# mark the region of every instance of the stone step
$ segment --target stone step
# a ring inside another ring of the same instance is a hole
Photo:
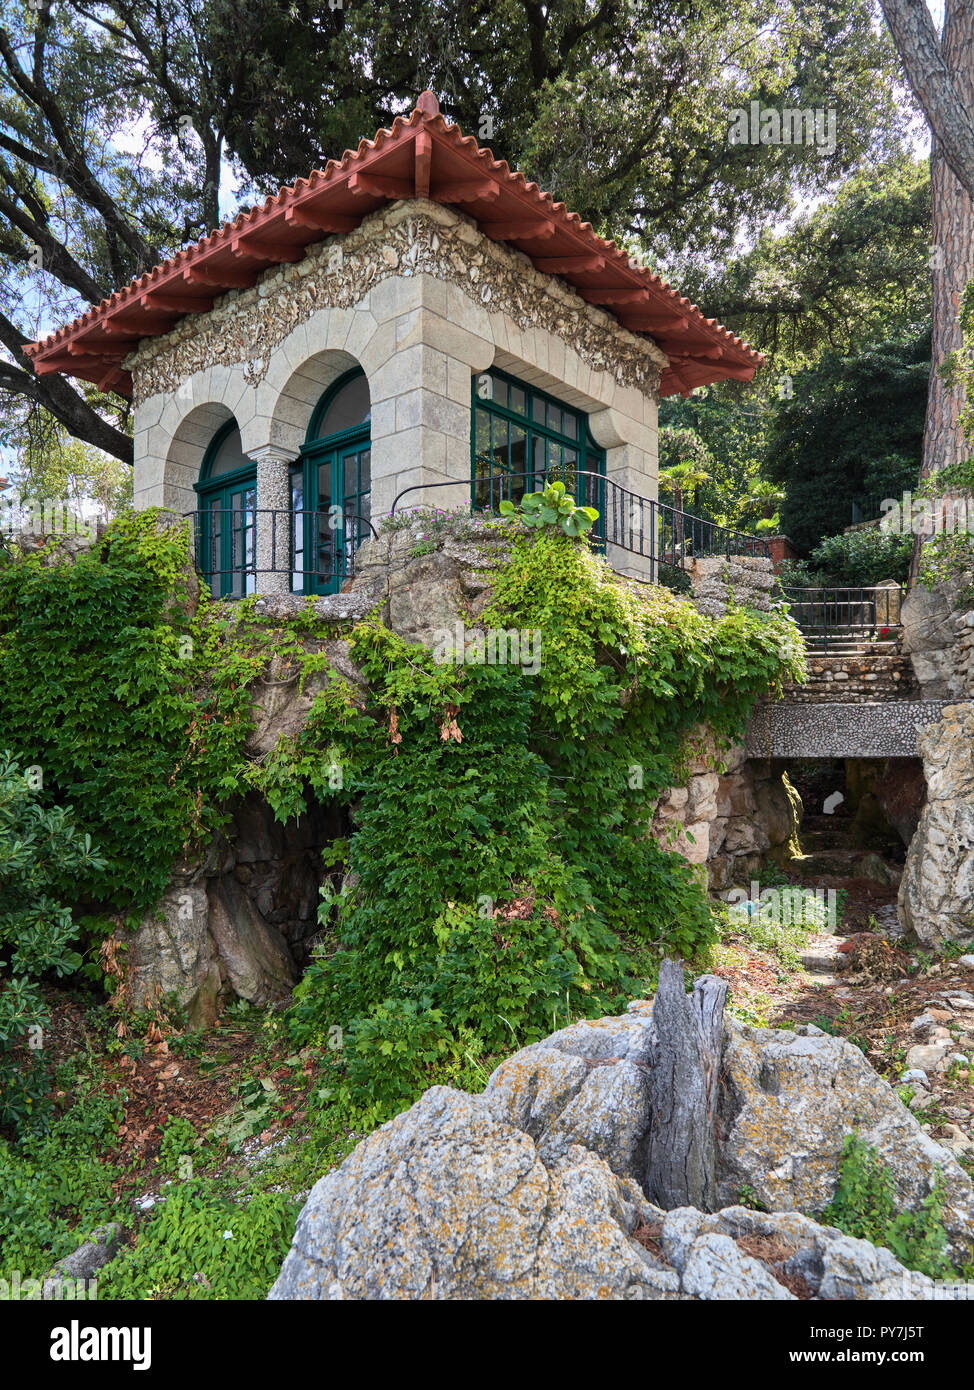
[[[845,943],[846,938],[829,934],[822,934],[811,937],[804,948],[799,953],[799,958],[805,970],[821,978],[823,983],[832,983],[843,964],[839,948]]]
[[[787,864],[787,871],[796,875],[807,883],[831,877],[865,878],[891,887],[898,886],[902,870],[873,852],[850,848],[845,849],[825,849],[791,858]]]
[[[816,854],[821,851],[839,850],[846,846],[848,831],[841,828],[829,830],[814,830],[806,831],[803,824],[799,834],[800,843],[804,855]]]

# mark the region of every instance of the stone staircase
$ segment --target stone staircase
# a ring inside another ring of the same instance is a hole
[[[804,685],[786,685],[784,693],[785,700],[804,703],[839,701],[845,703],[869,703],[892,700],[914,700],[920,697],[910,660],[900,650],[898,640],[871,641],[860,632],[839,630],[829,632],[827,641],[814,633],[805,634],[808,680]]]

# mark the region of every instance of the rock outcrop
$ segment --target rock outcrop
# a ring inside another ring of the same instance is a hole
[[[340,809],[317,806],[282,827],[264,801],[252,792],[237,803],[231,822],[200,859],[177,863],[161,903],[145,913],[135,934],[127,938],[126,980],[129,1002],[136,1007],[150,1005],[157,997],[173,995],[197,1027],[214,1020],[221,998],[242,998],[259,1005],[286,998],[298,977],[298,968],[318,927],[319,891],[325,875],[320,849],[345,832]]]
[[[361,1143],[343,1165],[316,1183],[301,1213],[293,1244],[269,1297],[276,1299],[665,1299],[922,1298],[932,1296],[931,1281],[905,1270],[889,1251],[844,1235],[794,1208],[820,1213],[835,1192],[843,1140],[855,1130],[878,1149],[903,1206],[915,1206],[941,1172],[947,1196],[944,1222],[955,1252],[969,1252],[974,1241],[974,1194],[970,1180],[950,1154],[933,1142],[855,1047],[809,1026],[792,1032],[747,1028],[727,1020],[717,1119],[719,1211],[681,1207],[666,1213],[647,1199],[642,1187],[650,1131],[654,1034],[650,1001],[637,1001],[624,1016],[573,1024],[501,1063],[478,1098],[440,1086]],[[738,1204],[744,1191],[770,1209],[760,1213]]]
[[[973,577],[968,573],[928,587],[923,582],[914,584],[902,606],[901,619],[903,625],[902,648],[909,656],[923,699],[974,699],[974,609],[960,596]]]
[[[899,891],[898,906],[900,920],[924,945],[939,946],[949,942],[974,942],[974,702],[946,706],[940,720],[923,730],[918,739],[927,782],[927,801],[908,852]]]

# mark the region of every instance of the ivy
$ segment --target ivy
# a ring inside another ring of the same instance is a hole
[[[242,768],[242,745],[251,726],[251,703],[246,687],[266,660],[267,643],[240,638],[235,624],[203,594],[193,602],[186,527],[162,527],[153,511],[124,516],[109,529],[102,553],[83,554],[72,563],[50,563],[50,557],[13,553],[0,563],[0,742],[40,779],[39,800],[45,806],[72,805],[78,823],[100,847],[103,863],[65,864],[52,880],[52,891],[85,908],[131,917],[159,901],[177,854],[198,848],[225,819],[224,804],[238,786]]]
[[[714,940],[715,924],[703,883],[681,856],[659,848],[649,831],[661,790],[680,779],[694,726],[703,721],[725,740],[740,735],[754,699],[802,671],[800,638],[784,616],[736,609],[714,622],[667,590],[623,585],[590,549],[549,527],[531,536],[514,539],[511,563],[499,572],[482,626],[541,632],[541,666],[533,676],[515,666],[437,665],[427,648],[405,643],[373,619],[352,633],[352,653],[370,681],[368,701],[337,680],[316,699],[305,730],[266,767],[270,781],[290,787],[291,807],[298,805],[303,783],[321,793],[325,760],[343,767],[342,796],[355,808],[342,894],[327,893],[320,916],[330,938],[299,986],[290,1020],[296,1042],[321,1041],[338,1026],[349,1040],[348,1080],[374,1120],[394,1111],[435,1061],[466,1036],[487,1052],[537,1038],[573,1017],[600,1014],[634,989],[632,939],[690,957]]]

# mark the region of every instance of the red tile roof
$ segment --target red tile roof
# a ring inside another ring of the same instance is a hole
[[[318,170],[158,265],[63,328],[26,348],[39,375],[60,371],[129,396],[132,378],[120,364],[142,339],[166,333],[186,314],[207,311],[221,293],[251,285],[269,266],[302,259],[308,245],[330,234],[354,230],[365,216],[391,201],[423,196],[462,209],[493,239],[509,243],[528,255],[538,269],[564,278],[586,301],[603,307],[630,331],[651,335],[671,360],[662,377],[662,394],[671,394],[728,378],[749,381],[764,357],[649,271],[633,263],[615,243],[601,238],[575,214],[445,120],[432,93],[424,92],[410,115]]]

